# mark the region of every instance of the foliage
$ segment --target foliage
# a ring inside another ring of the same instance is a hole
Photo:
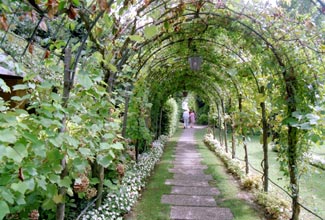
[[[248,175],[250,176],[247,176],[242,179],[242,183],[241,184],[243,188],[243,189],[248,190],[253,190],[260,189],[261,185],[262,187],[261,178],[258,176]]]
[[[152,138],[149,128],[149,115],[150,109],[152,105],[148,101],[148,91],[145,85],[145,81],[138,81],[134,88],[129,107],[127,130],[127,136],[135,142],[141,143],[140,147],[142,152],[145,148],[151,142]]]
[[[2,192],[0,196],[5,206],[9,206],[10,213],[17,214],[24,219],[32,210],[39,210],[42,218],[53,219],[55,215],[54,211],[57,203],[64,202],[69,203],[75,195],[81,194],[74,188],[75,181],[82,175],[86,175],[88,179],[91,179],[90,163],[96,161],[106,168],[112,166],[118,158],[123,147],[123,143],[116,139],[120,126],[118,121],[106,116],[117,114],[109,100],[102,95],[106,93],[106,89],[90,80],[92,86],[85,90],[85,84],[77,85],[71,94],[70,105],[64,110],[61,105],[61,93],[52,92],[52,86],[56,86],[50,81],[44,81],[38,85],[30,82],[23,85],[16,85],[16,89],[32,88],[32,92],[28,96],[30,100],[30,108],[35,109],[36,114],[30,114],[26,111],[21,109],[15,109],[1,112],[1,169],[2,176],[1,181]],[[65,156],[69,173],[65,178],[59,178],[62,170],[61,161]],[[58,196],[58,187],[66,187],[68,194],[66,198]],[[66,132],[59,132],[64,128]],[[91,184],[97,181],[91,180]],[[87,96],[84,94],[92,94]]]
[[[142,154],[138,163],[134,163],[129,165],[120,185],[116,186],[115,190],[107,189],[108,193],[106,197],[103,205],[97,209],[88,210],[87,213],[83,215],[82,219],[94,219],[92,218],[101,219],[122,219],[122,216],[130,211],[132,207],[141,195],[141,190],[145,187],[146,181],[151,172],[162,155],[164,146],[167,140],[167,136],[161,136],[158,140],[154,141],[152,145],[152,149],[148,152]]]
[[[207,125],[208,123],[208,115],[206,114],[199,114],[199,116],[197,122],[199,124],[203,125]]]
[[[172,136],[175,132],[178,126],[178,120],[179,116],[178,109],[178,105],[175,99],[168,99],[163,108],[162,128],[162,133],[168,136]]]
[[[288,202],[280,199],[277,196],[266,193],[260,191],[256,193],[256,197],[255,198],[256,202],[264,208],[269,219],[270,218],[276,220],[289,219],[289,208],[290,206]]]

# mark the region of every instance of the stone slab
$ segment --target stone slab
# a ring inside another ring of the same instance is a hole
[[[175,163],[174,168],[178,168],[191,169],[207,169],[207,166],[205,165],[199,164],[201,165],[190,165],[180,164],[176,164]]]
[[[174,160],[177,161],[182,160],[180,161],[185,160],[183,161],[191,160],[202,161],[202,157],[196,156],[197,157],[190,156],[192,157],[182,156],[178,156],[174,157]]]
[[[177,168],[172,168],[168,170],[171,173],[173,173],[188,174],[193,175],[200,174],[204,174],[204,169],[193,169]]]
[[[174,160],[176,161],[180,161],[184,162],[182,161],[187,162],[201,162],[202,160],[203,159],[198,157],[192,158],[194,157],[190,158],[178,157],[175,157]]]
[[[204,187],[208,187],[209,185],[207,181],[190,180],[181,180],[167,179],[165,182],[166,185],[181,186],[189,186]]]
[[[167,204],[183,206],[192,206],[207,207],[216,206],[216,202],[214,198],[211,196],[205,196],[187,195],[163,195],[161,201],[162,203]]]
[[[210,196],[216,196],[220,194],[220,192],[217,188],[211,187],[191,187],[177,186],[173,186],[172,189],[171,194],[188,195],[192,195],[205,196],[203,195]]]
[[[203,165],[199,162],[201,161],[195,161],[197,162],[191,161],[190,162],[184,161],[175,161],[171,163],[175,164],[173,165],[182,166],[182,165],[189,166],[200,166]]]
[[[230,220],[234,219],[232,214],[228,208],[210,207],[191,207],[177,206],[173,206],[172,205],[171,210],[170,218],[174,220],[181,220],[179,219],[186,220]]]
[[[188,150],[180,149],[179,148],[174,150],[174,154],[172,155],[182,155],[187,154],[188,156],[192,155],[193,156],[201,156],[201,154],[196,150],[198,149],[190,149],[192,150],[186,149]]]
[[[173,179],[178,180],[178,179],[189,180],[213,180],[212,176],[211,175],[201,174],[202,173],[198,174],[188,174],[176,173],[173,175]]]

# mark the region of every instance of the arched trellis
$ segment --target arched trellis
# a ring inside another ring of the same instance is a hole
[[[260,33],[251,27],[246,24],[242,22],[232,18],[227,18],[230,20],[238,22],[239,24],[255,35],[263,41],[267,48],[268,46],[277,61],[278,65],[282,68],[282,72],[284,79],[285,82],[288,82],[287,79],[288,72],[290,68],[290,64],[284,64],[288,62],[289,61],[284,61],[288,59],[288,57],[284,56],[285,57],[280,57],[280,53],[276,47],[270,42]],[[292,83],[290,82],[291,83],[286,83],[287,90],[288,96],[289,94],[289,99],[295,99],[295,94],[293,93],[295,89],[292,87]],[[290,103],[293,104],[293,105],[288,104],[288,110],[289,110],[288,114],[290,115],[297,109],[294,106],[294,103]],[[291,128],[290,124],[289,126],[289,132],[288,136],[290,137],[295,136],[296,130],[295,132],[295,128]],[[292,143],[291,147],[294,148],[295,143],[293,143],[289,141],[289,148]],[[264,87],[261,87],[261,89],[259,89],[259,92],[264,93]],[[294,161],[292,161],[291,167],[295,167],[296,166]],[[263,127],[267,127],[267,125],[263,119]],[[292,175],[291,177],[294,183],[296,181],[294,177]],[[265,110],[262,106],[266,106],[263,104],[261,105],[264,110],[264,119],[265,117]],[[217,17],[221,15],[214,14],[213,15]],[[206,15],[211,15],[210,13],[206,13]],[[191,15],[195,15],[193,14],[188,14]]]

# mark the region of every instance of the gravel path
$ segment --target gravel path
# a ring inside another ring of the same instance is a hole
[[[172,204],[171,209],[170,218],[174,220],[219,220],[232,220],[233,216],[229,209],[218,207],[214,198],[216,196],[220,193],[218,189],[209,185],[209,180],[212,180],[211,175],[205,175],[204,170],[208,167],[201,164],[202,159],[200,154],[196,148],[196,143],[194,137],[195,129],[199,129],[199,127],[191,128],[185,129],[180,138],[177,145],[173,163],[175,167],[169,170],[169,171],[174,174],[173,179],[166,180],[165,184],[172,186],[171,194],[162,196],[161,203]]]

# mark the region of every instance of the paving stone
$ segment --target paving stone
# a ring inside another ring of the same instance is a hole
[[[228,208],[210,207],[192,207],[176,206],[172,206],[171,209],[171,213],[170,218],[174,220],[230,220],[234,219],[232,214]]]
[[[172,189],[171,194],[188,195],[197,195],[201,196],[206,195],[206,196],[211,195],[215,196],[220,194],[219,190],[217,188],[213,187],[191,187],[177,186],[173,186]]]
[[[194,206],[207,207],[216,206],[216,204],[215,199],[211,196],[206,196],[188,195],[163,195],[161,201],[162,203],[174,205],[187,206]]]
[[[174,162],[195,162],[195,163],[203,161],[202,160],[202,158],[181,158],[177,157],[179,158],[174,158]]]
[[[201,162],[202,158],[201,156],[197,156],[191,155],[192,156],[182,155],[175,155],[174,158],[176,160],[200,160]]]
[[[181,186],[190,186],[205,187],[209,186],[208,182],[206,181],[190,180],[181,180],[167,179],[165,182],[166,185]]]
[[[173,162],[174,166],[183,166],[181,165],[188,166],[199,166],[199,167],[203,165],[198,161],[196,162],[190,161],[192,162],[182,161],[175,161]]]
[[[201,174],[202,173],[198,174],[187,174],[177,173],[173,175],[173,179],[176,180],[180,179],[187,180],[213,180],[212,176],[211,175]]]
[[[179,168],[172,168],[168,170],[171,173],[173,173],[188,174],[193,175],[200,174],[204,174],[204,170],[203,172],[204,169],[195,169]]]
[[[191,169],[207,169],[207,166],[205,165],[200,165],[202,164],[196,165],[188,165],[180,164],[176,164],[175,163],[174,168],[178,168]]]

